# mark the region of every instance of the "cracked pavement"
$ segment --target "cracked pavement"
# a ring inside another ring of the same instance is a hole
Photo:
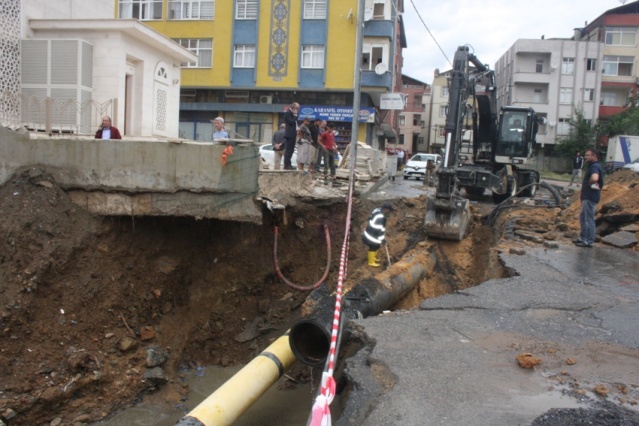
[[[402,311],[352,322],[354,337],[363,342],[364,348],[346,362],[345,372],[351,389],[338,425],[530,425],[573,424],[596,419],[598,425],[639,424],[639,265],[636,252],[599,246],[592,250],[561,244],[558,249],[528,248],[524,255],[500,254],[505,266],[516,272],[513,277],[491,280],[470,289],[424,301],[418,311]],[[541,359],[541,364],[533,369],[520,368],[515,358],[520,353],[529,353]]]

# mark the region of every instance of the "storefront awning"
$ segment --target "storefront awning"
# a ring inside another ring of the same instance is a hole
[[[380,126],[380,131],[378,132],[378,136],[382,136],[389,139],[397,139],[397,135],[394,129],[388,124],[382,123]]]

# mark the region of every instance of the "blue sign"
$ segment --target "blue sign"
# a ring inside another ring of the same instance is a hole
[[[304,105],[299,108],[298,119],[302,119],[309,117],[313,120],[318,119],[333,122],[353,122],[353,108],[346,106],[334,106],[312,105]],[[359,122],[374,123],[375,113],[375,109],[372,107],[360,108],[359,115]]]

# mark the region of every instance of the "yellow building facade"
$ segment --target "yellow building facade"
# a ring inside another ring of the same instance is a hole
[[[382,93],[390,91],[393,71],[393,49],[397,16],[392,6],[397,0],[366,0],[369,36],[371,40],[387,39],[387,48],[378,62],[385,62],[387,71],[377,74],[365,61],[372,60],[370,49],[364,62],[355,59],[357,32],[358,0],[114,0],[116,17],[120,19],[137,19],[198,55],[198,61],[182,65],[180,115],[180,136],[197,140],[210,140],[213,117],[220,116],[225,119],[227,128],[237,135],[269,143],[272,134],[282,121],[284,112],[292,102],[300,102],[300,118],[307,116],[334,122],[340,134],[337,141],[342,148],[349,143],[353,115],[360,117],[359,139],[372,142],[374,135],[376,111],[375,98],[362,94],[360,114],[352,114],[355,69],[357,62],[368,66],[367,89]],[[388,3],[386,11],[378,5]]]

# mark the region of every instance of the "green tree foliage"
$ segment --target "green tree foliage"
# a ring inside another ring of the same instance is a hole
[[[561,157],[572,158],[575,152],[579,151],[583,154],[587,148],[594,148],[597,139],[598,129],[591,121],[586,119],[582,109],[576,109],[575,116],[569,122],[570,130],[568,135],[558,138],[555,150]]]
[[[628,100],[627,109],[622,112],[611,117],[607,122],[602,125],[601,133],[610,137],[617,135],[639,135],[639,110],[638,97],[634,96]]]

